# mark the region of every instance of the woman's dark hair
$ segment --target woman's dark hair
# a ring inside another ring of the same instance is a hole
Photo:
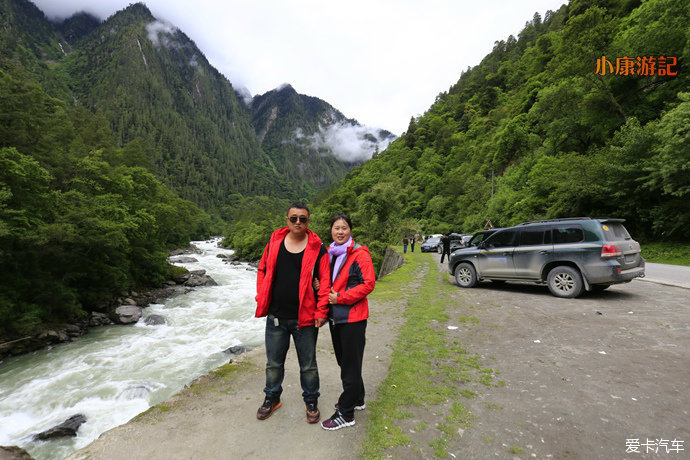
[[[353,226],[351,221],[349,217],[345,214],[335,214],[331,220],[330,226],[331,230],[336,221],[340,220],[344,220],[348,225],[351,231],[353,228]]]

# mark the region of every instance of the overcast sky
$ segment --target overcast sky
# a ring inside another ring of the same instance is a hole
[[[411,116],[418,116],[427,110],[440,92],[447,91],[467,67],[476,65],[492,50],[494,42],[518,34],[537,11],[543,17],[547,10],[557,10],[566,0],[351,0],[347,2],[316,0],[145,0],[146,4],[157,19],[169,22],[180,29],[194,41],[211,63],[235,85],[247,88],[252,95],[261,94],[288,82],[300,93],[321,98],[349,117],[369,126],[387,129],[398,135],[406,130]],[[50,18],[65,18],[78,11],[85,11],[104,19],[133,2],[129,0],[31,0]]]

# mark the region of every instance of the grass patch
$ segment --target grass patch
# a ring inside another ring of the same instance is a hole
[[[644,259],[648,262],[690,266],[690,243],[648,242],[650,243],[641,243],[641,253]]]
[[[525,453],[524,449],[520,447],[519,447],[514,446],[510,447],[508,451],[512,454],[520,454]]]
[[[413,415],[409,408],[416,407],[444,421],[436,426],[440,436],[428,443],[437,457],[446,457],[449,443],[459,437],[459,427],[468,428],[473,416],[463,404],[456,402],[460,397],[473,398],[477,393],[463,386],[468,382],[485,380],[490,383],[494,372],[483,373],[478,356],[468,353],[448,332],[445,323],[450,320],[445,307],[456,308],[455,298],[458,289],[446,281],[442,274],[438,273],[433,259],[426,254],[408,253],[405,257],[407,261],[405,265],[379,282],[371,298],[386,302],[403,302],[400,311],[405,320],[393,349],[388,375],[379,387],[376,400],[371,402],[366,437],[359,456],[365,459],[385,458],[384,452],[388,449],[401,446],[417,451],[422,447],[409,438],[402,430],[402,420]],[[459,321],[472,325],[479,322],[475,316],[469,316]],[[414,431],[427,430],[427,422],[420,421]]]

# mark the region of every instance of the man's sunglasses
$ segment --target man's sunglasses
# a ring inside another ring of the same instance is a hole
[[[295,223],[299,220],[300,223],[307,223],[309,220],[310,219],[306,216],[291,216],[290,218],[289,216],[289,221],[294,224]]]

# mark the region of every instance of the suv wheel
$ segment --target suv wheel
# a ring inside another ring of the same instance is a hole
[[[469,263],[461,263],[456,267],[455,272],[455,277],[457,284],[461,287],[465,288],[469,288],[474,287],[477,283],[477,277],[475,268]]]
[[[550,292],[555,296],[565,298],[574,298],[579,296],[583,289],[583,282],[582,277],[576,269],[568,266],[557,266],[548,273],[547,282]]]

